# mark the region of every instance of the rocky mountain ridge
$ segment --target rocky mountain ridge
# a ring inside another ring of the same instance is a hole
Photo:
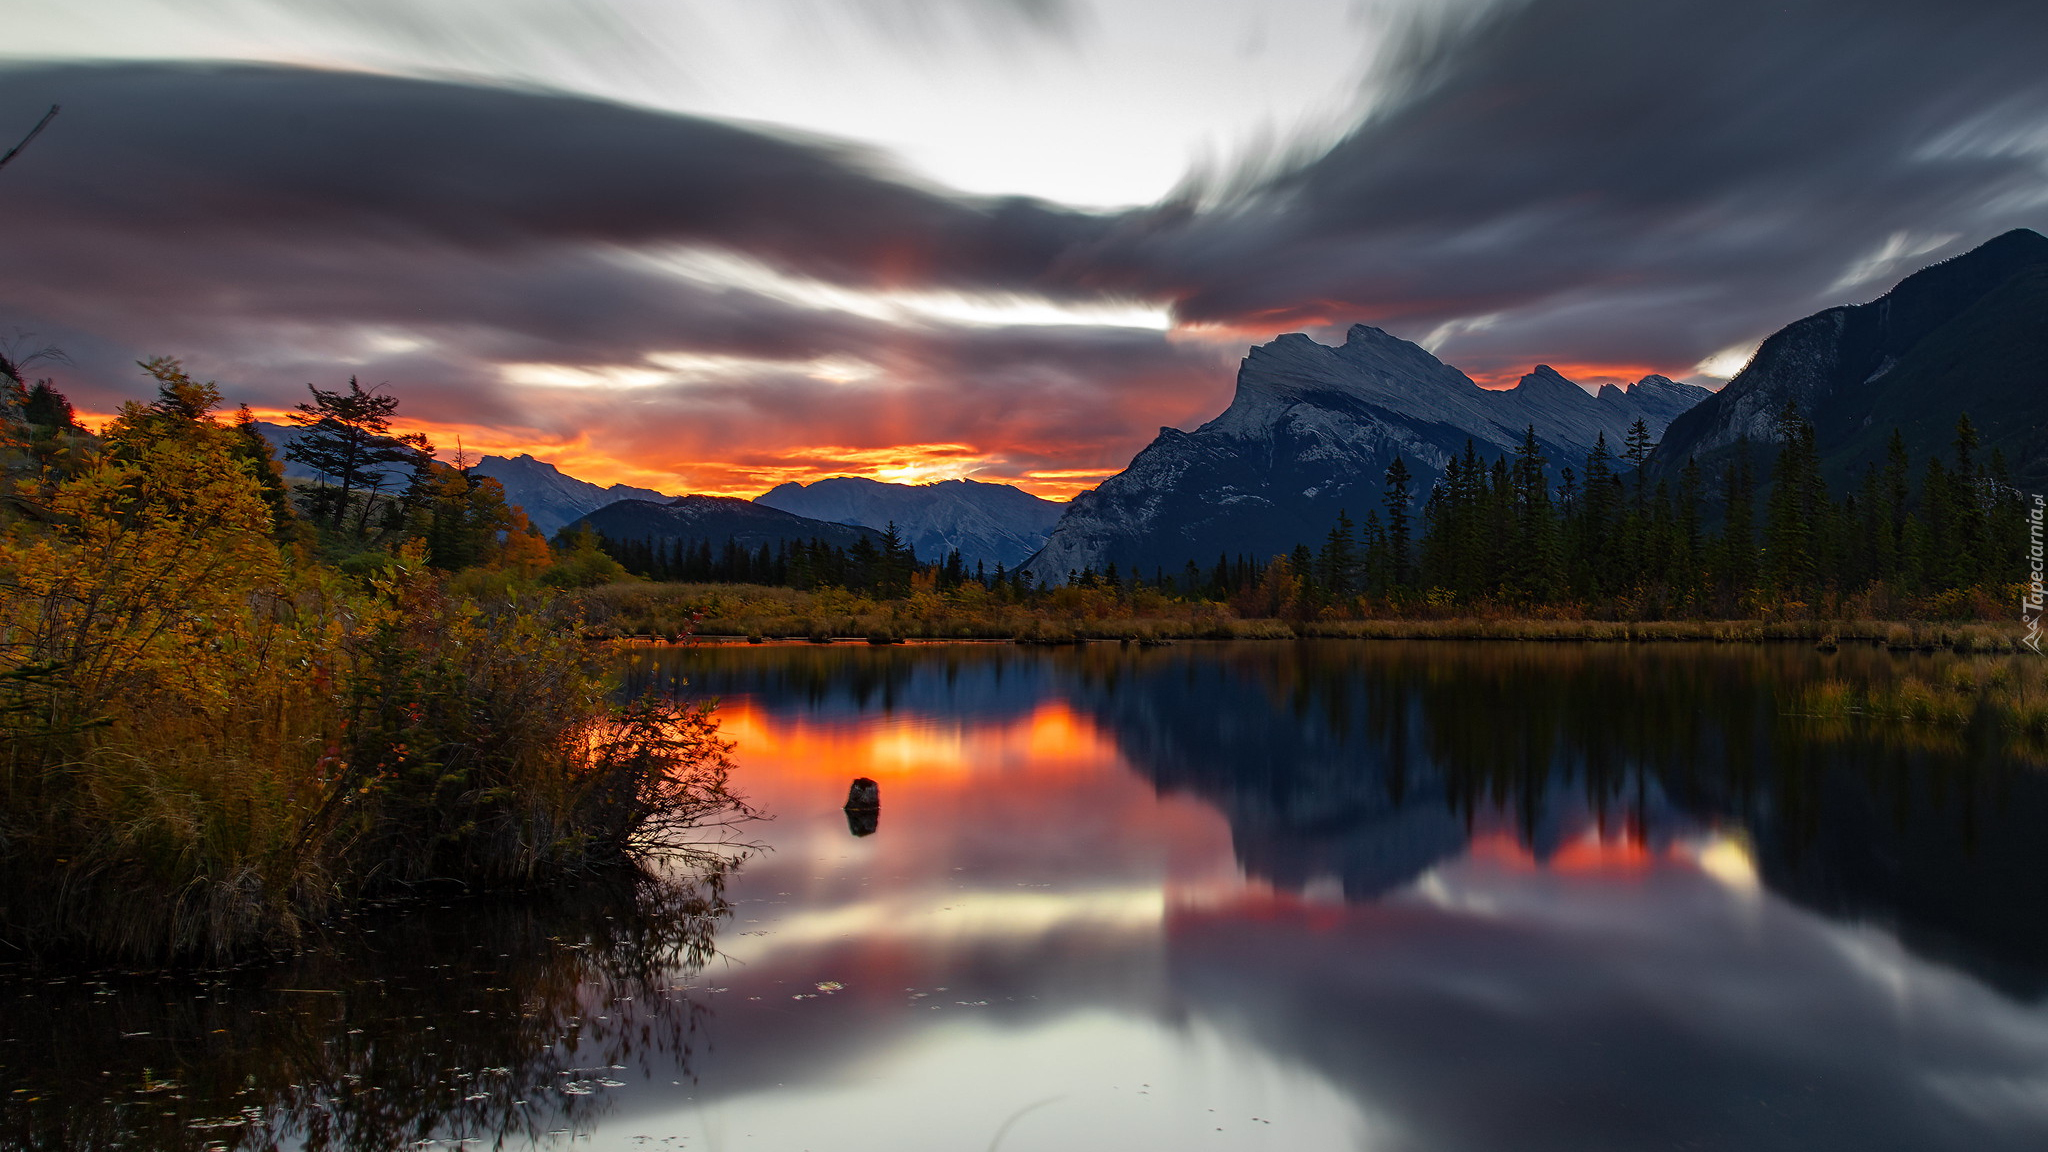
[[[804,484],[789,482],[755,498],[757,503],[812,518],[881,529],[892,523],[921,559],[941,563],[951,551],[958,550],[970,571],[980,562],[993,572],[997,565],[1013,568],[1039,549],[1067,506],[1039,498],[1012,486],[961,478],[920,485],[889,484],[865,478],[835,477]]]
[[[1837,481],[1879,456],[1893,426],[1906,433],[1915,459],[1945,450],[1959,414],[2012,427],[2008,455],[2042,456],[2037,430],[2048,379],[2048,316],[2035,283],[2048,273],[2048,237],[2020,228],[1906,277],[1889,291],[1865,304],[1835,306],[1794,321],[1764,340],[1748,364],[1719,392],[1672,422],[1652,462],[1653,473],[1672,476],[1690,460],[1715,473],[1747,442],[1760,466],[1788,401],[1816,425],[1817,441],[1829,471]]]
[[[1222,553],[1267,556],[1322,539],[1343,509],[1359,520],[1380,505],[1382,478],[1396,455],[1407,461],[1416,509],[1449,460],[1468,443],[1488,458],[1512,452],[1532,426],[1552,470],[1580,467],[1602,437],[1616,453],[1637,419],[1656,437],[1676,415],[1710,395],[1706,389],[1656,376],[1590,393],[1543,364],[1510,389],[1487,390],[1417,345],[1360,323],[1334,348],[1297,332],[1253,348],[1242,363],[1230,407],[1191,433],[1167,427],[1124,471],[1076,499],[1027,567],[1040,578],[1057,584],[1071,569],[1180,570],[1189,560],[1205,566]]]

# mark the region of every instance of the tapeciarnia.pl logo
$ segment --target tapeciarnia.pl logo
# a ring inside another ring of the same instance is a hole
[[[2048,497],[2037,494],[2032,496],[2029,512],[2029,581],[2022,605],[2022,621],[2027,631],[2021,642],[2038,655],[2042,654],[2041,636],[2044,602],[2048,602],[2048,595],[2044,595],[2044,514],[2048,514]]]

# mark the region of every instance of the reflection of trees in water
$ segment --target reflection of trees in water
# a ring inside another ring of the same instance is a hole
[[[1073,658],[1080,700],[1118,740],[1136,767],[1164,787],[1197,793],[1227,813],[1245,867],[1285,887],[1335,875],[1352,898],[1374,897],[1462,851],[1475,818],[1505,819],[1538,860],[1586,824],[1657,843],[1708,825],[1743,831],[1771,888],[1827,914],[1886,923],[1915,949],[1960,965],[2016,994],[2048,990],[2048,899],[2048,776],[2009,755],[1993,734],[1811,720],[1792,714],[1808,685],[1824,677],[1870,681],[1918,671],[1938,658],[1863,650],[1824,655],[1799,646],[1392,644],[1329,642],[1144,653],[1086,652]]]
[[[1021,714],[1057,698],[1092,716],[1136,769],[1164,788],[1196,794],[1226,814],[1244,867],[1284,887],[1334,876],[1353,900],[1376,897],[1464,850],[1476,820],[1507,825],[1538,860],[1585,826],[1628,832],[1650,846],[1709,825],[1743,833],[1769,886],[1828,915],[1883,922],[1922,953],[1945,957],[2018,992],[2048,988],[2048,918],[2033,913],[2048,901],[2048,775],[2020,761],[1981,731],[1815,720],[1792,714],[1819,679],[1873,684],[1910,674],[1932,681],[1950,657],[1853,648],[1822,654],[1802,645],[1592,644],[1320,641],[1183,644],[1157,650],[1106,644],[1048,651],[1000,646],[708,648],[646,657],[642,680],[688,671],[692,691],[749,696],[771,710],[840,708],[850,716],[900,711],[954,719]]]
[[[622,692],[635,695],[648,690],[700,696],[757,698],[782,709],[798,707],[812,713],[843,712],[847,717],[902,712],[968,720],[1020,716],[1057,691],[1051,668],[1035,650],[992,644],[872,646],[861,644],[775,646],[702,645],[634,650],[624,663]]]
[[[359,918],[334,945],[279,967],[198,977],[9,978],[0,1000],[0,1069],[13,1092],[0,1111],[0,1148],[395,1148],[428,1139],[480,1138],[487,1148],[588,1125],[601,1110],[613,1065],[636,1065],[655,1055],[687,1070],[704,1010],[677,991],[677,979],[697,970],[712,956],[715,925],[728,914],[721,874],[697,880],[601,885],[520,900],[468,900]]]

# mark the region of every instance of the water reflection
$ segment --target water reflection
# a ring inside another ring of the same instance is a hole
[[[1935,658],[1763,648],[1331,644],[1023,652],[1005,649],[703,651],[642,660],[641,683],[678,675],[728,698],[762,737],[750,757],[791,815],[835,797],[856,772],[894,781],[891,828],[855,855],[783,827],[774,882],[793,906],[740,947],[757,974],[850,971],[911,998],[846,1033],[814,1020],[801,1042],[825,1053],[798,1088],[769,1093],[743,1057],[716,1070],[723,1107],[755,1126],[882,1053],[931,1049],[972,1065],[977,1044],[919,1027],[916,1012],[971,1013],[1018,1052],[1075,1018],[1153,1021],[1186,1050],[1220,1037],[1264,1095],[1151,1068],[1180,1092],[1172,1116],[1230,1113],[1219,1147],[1571,1148],[2032,1148],[2048,1137],[2048,950],[2041,935],[2048,864],[2042,775],[1979,739],[1815,723],[1788,714],[1811,679],[1928,675]],[[992,1058],[975,1067],[1007,1106],[1065,1093],[1006,1132],[1004,1147],[1116,1147],[1094,1133],[1124,1124],[1126,1145],[1167,1146],[1129,1131],[1137,1102],[1081,1080]],[[1112,1080],[1142,1080],[1160,1031],[1085,1042],[1122,1048]],[[908,1075],[873,1087],[874,1108],[915,1109],[929,1099]],[[991,1106],[945,1139],[979,1145],[1008,1114]],[[914,998],[951,983],[937,1009]],[[934,1130],[903,1146],[947,1147]],[[764,1042],[761,1068],[787,1072]]]
[[[721,695],[744,790],[775,818],[759,834],[773,846],[728,879],[660,906],[638,897],[460,906],[379,920],[359,944],[280,969],[204,981],[0,982],[0,1145],[12,1147],[393,1147],[425,1140],[543,1148],[1172,1149],[2015,1149],[2048,1146],[2048,777],[1977,734],[1819,723],[1789,714],[1809,681],[1932,674],[1939,657],[1752,647],[1279,643],[1043,651],[1003,646],[759,646],[643,651],[628,661],[625,686]],[[844,808],[856,778],[875,780],[888,818]]]
[[[710,958],[713,927],[727,912],[718,875],[691,882],[593,885],[539,899],[458,901],[431,909],[366,915],[329,946],[283,966],[195,975],[0,973],[0,1067],[10,1091],[0,1114],[0,1147],[28,1149],[327,1148],[530,1144],[591,1131],[628,1069],[655,1063],[681,1071],[692,1063],[705,1010],[675,984]]]
[[[969,646],[859,654],[799,647],[766,654],[714,648],[642,659],[635,687],[678,676],[742,703],[749,747],[771,746],[822,765],[874,763],[916,773],[987,769],[1025,728],[1036,771],[1113,754],[1167,793],[1196,796],[1228,818],[1235,855],[1249,874],[1289,890],[1336,887],[1351,901],[1382,897],[1491,836],[1510,835],[1536,864],[1571,871],[1589,854],[1642,861],[1679,841],[1722,838],[1716,859],[1739,853],[1775,892],[1834,916],[1886,925],[1918,951],[1963,967],[2018,997],[2048,993],[2048,915],[2013,911],[2048,909],[2048,774],[1975,736],[1812,721],[1791,714],[1804,685],[1829,677],[1866,680],[1933,672],[1940,657],[1856,650],[1827,654],[1791,647],[1305,643],[1185,646],[1160,651],[1105,645],[1046,654]]]

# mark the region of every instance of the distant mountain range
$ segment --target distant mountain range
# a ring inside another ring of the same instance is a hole
[[[548,537],[577,518],[623,500],[665,503],[677,498],[657,491],[618,484],[607,487],[572,477],[528,454],[515,457],[485,456],[474,466],[475,473],[498,480],[506,491],[508,502],[524,509],[531,523]]]
[[[1553,473],[1566,465],[1579,470],[1600,436],[1618,454],[1631,424],[1642,419],[1653,437],[1710,392],[1653,374],[1624,389],[1606,385],[1593,395],[1547,366],[1539,366],[1510,390],[1488,391],[1418,346],[1373,327],[1355,324],[1343,345],[1329,348],[1298,332],[1254,348],[1241,364],[1235,397],[1228,410],[1191,433],[1165,427],[1127,469],[1077,498],[1027,567],[1040,578],[1057,584],[1070,569],[1179,570],[1190,560],[1206,566],[1222,553],[1265,557],[1322,539],[1343,509],[1359,520],[1380,507],[1383,474],[1398,455],[1411,470],[1416,511],[1451,457],[1470,443],[1488,459],[1512,452],[1532,425]]]
[[[631,499],[612,502],[570,522],[570,527],[586,523],[602,535],[617,541],[706,542],[720,548],[729,540],[750,551],[813,540],[849,548],[864,538],[879,546],[884,536],[874,529],[807,518],[747,500],[712,496],[686,496],[666,501]]]
[[[1745,437],[1763,464],[1781,411],[1789,400],[1814,424],[1825,473],[1838,485],[1870,463],[1882,461],[1893,428],[1899,429],[1915,462],[1950,451],[1958,416],[1967,412],[1978,430],[1984,456],[2001,448],[2021,488],[2048,488],[2048,238],[2024,228],[2003,234],[1962,255],[1912,274],[1871,303],[1828,308],[1787,325],[1764,341],[1748,365],[1721,391],[1672,422],[1653,460],[1654,471],[1670,476],[1692,458],[1712,474],[1734,456]]]
[[[1637,419],[1661,442],[1650,463],[1652,475],[1671,478],[1692,458],[1712,475],[1747,443],[1762,468],[1787,400],[1814,424],[1825,471],[1838,486],[1882,456],[1893,428],[1901,429],[1916,463],[1949,450],[1957,417],[1967,411],[1978,429],[1983,457],[2001,449],[2021,488],[2048,489],[2048,237],[2018,229],[1908,277],[1871,303],[1829,308],[1788,325],[1763,342],[1750,364],[1718,393],[1656,375],[1591,393],[1541,364],[1509,390],[1486,390],[1424,349],[1371,326],[1355,325],[1335,348],[1296,332],[1252,349],[1242,363],[1232,404],[1192,433],[1167,427],[1118,474],[1064,506],[1004,485],[965,480],[903,486],[847,477],[780,486],[752,502],[582,482],[531,456],[482,458],[476,470],[499,481],[537,527],[550,534],[581,518],[618,539],[735,539],[746,545],[815,537],[846,545],[893,522],[920,559],[935,563],[957,548],[968,563],[1025,567],[1056,584],[1071,570],[1179,571],[1190,559],[1206,567],[1221,553],[1262,558],[1321,540],[1344,509],[1357,521],[1381,507],[1384,472],[1398,454],[1408,463],[1416,514],[1452,456],[1470,444],[1487,460],[1512,453],[1532,426],[1555,481],[1564,466],[1578,471],[1601,436],[1617,455]],[[280,452],[299,430],[260,424]]]
[[[977,561],[1013,567],[1039,547],[1066,507],[1003,484],[958,479],[923,485],[890,484],[861,478],[839,477],[806,484],[787,483],[756,499],[760,506],[837,526],[869,527],[875,540],[893,520],[904,540],[922,560],[940,562],[956,548],[971,569]],[[523,508],[534,527],[550,537],[570,523],[621,502],[684,508],[688,515],[622,512],[592,522],[603,533],[625,539],[700,537],[709,532],[720,545],[730,533],[760,540],[798,538],[784,519],[752,518],[729,507],[736,502],[717,497],[686,497],[620,484],[605,486],[579,479],[527,453],[514,458],[486,454],[474,466],[475,473],[500,481],[509,503]],[[297,427],[261,422],[257,426],[279,455],[302,433]],[[799,535],[846,545],[863,534],[804,528]],[[285,461],[286,477],[304,480],[317,478],[302,465]],[[403,481],[394,475],[386,487]]]
[[[786,483],[755,499],[757,503],[815,519],[881,528],[893,522],[917,555],[926,561],[941,562],[952,550],[958,550],[969,569],[982,562],[991,572],[998,564],[1014,568],[1044,545],[1048,533],[1067,508],[1064,504],[1044,500],[1009,485],[959,479],[921,485],[888,484],[864,478],[838,477],[806,484]]]

